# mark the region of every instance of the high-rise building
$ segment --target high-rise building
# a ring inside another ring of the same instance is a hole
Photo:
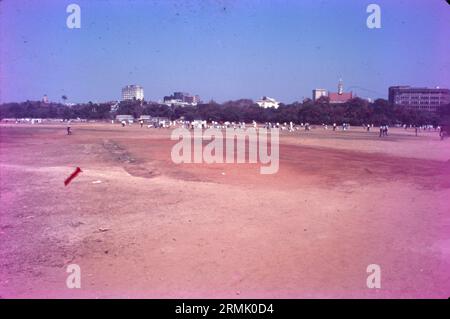
[[[388,97],[390,103],[398,105],[403,105],[411,109],[435,112],[439,106],[449,104],[450,102],[450,90],[443,88],[425,88],[405,86],[390,86]]]
[[[132,100],[134,99],[139,100],[143,100],[144,98],[144,91],[142,87],[138,85],[128,85],[122,88],[122,100]]]
[[[317,101],[320,97],[324,96],[328,96],[328,94],[327,90],[323,89],[314,89],[312,92],[312,98],[313,102]]]

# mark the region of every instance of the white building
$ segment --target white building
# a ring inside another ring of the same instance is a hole
[[[279,107],[279,102],[272,98],[265,96],[260,100],[256,101],[256,102],[260,107],[267,108],[275,108],[275,109]]]
[[[130,124],[134,122],[134,118],[133,115],[116,115],[116,121],[120,122],[124,121],[129,123]]]
[[[315,89],[311,92],[313,92],[312,98],[313,102],[317,101],[320,97],[324,96],[328,96],[328,94],[327,90],[323,89]]]
[[[144,98],[144,91],[142,87],[138,85],[128,85],[122,88],[122,100],[132,100],[134,99],[139,100],[143,100]]]
[[[177,99],[164,99],[164,100],[160,102],[168,106],[183,106],[181,107],[188,106],[195,106],[198,104],[196,103],[191,103],[185,102],[181,100]]]

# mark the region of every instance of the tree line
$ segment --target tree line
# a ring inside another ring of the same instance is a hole
[[[249,99],[243,99],[225,102],[220,104],[212,101],[194,106],[168,106],[152,102],[134,100],[122,101],[112,110],[113,103],[97,103],[89,102],[69,106],[61,103],[45,103],[38,101],[27,101],[19,103],[5,103],[0,105],[0,119],[9,118],[48,118],[102,120],[112,120],[119,114],[133,115],[136,119],[143,115],[149,115],[155,117],[166,117],[172,120],[183,119],[191,121],[197,119],[221,122],[252,122],[250,121],[281,123],[287,122],[316,124],[347,123],[354,125],[370,124],[379,125],[385,124],[389,125],[400,124],[423,125],[428,124],[439,125],[447,121],[450,117],[450,105],[442,106],[438,113],[414,110],[398,105],[393,105],[384,99],[378,99],[372,102],[357,98],[341,104],[330,104],[327,98],[323,97],[314,102],[308,98],[302,102],[296,102],[289,104],[280,104],[279,108],[262,108]]]

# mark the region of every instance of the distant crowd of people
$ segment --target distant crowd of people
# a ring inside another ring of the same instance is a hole
[[[187,121],[185,120],[157,120],[155,121],[147,122],[147,128],[170,128],[181,127],[189,129],[193,129],[197,128],[204,129],[212,128],[219,129],[246,129],[247,125],[245,122],[239,122],[227,121],[223,122],[200,120]],[[317,128],[309,123],[304,123],[296,124],[291,121],[282,123],[276,122],[265,122],[261,127],[268,130],[273,129],[285,130],[289,132],[300,130],[310,131],[313,128]],[[426,125],[417,126],[403,124],[405,125],[396,125],[396,127],[401,127],[405,129],[411,128],[414,129],[416,137],[422,131],[434,131],[439,132],[439,136],[442,140],[448,137],[448,128],[446,129],[440,126]],[[350,130],[350,123],[343,123],[339,125],[336,122],[331,125],[333,131],[341,130],[344,131]],[[389,127],[387,124],[379,125],[379,137],[387,137],[389,134]],[[374,124],[363,124],[362,126],[365,131],[370,132],[373,127],[374,129]],[[72,135],[71,124],[70,126],[71,121],[69,120],[66,127],[67,135]],[[124,127],[133,123],[134,122],[122,120],[118,122]],[[257,122],[253,120],[249,126],[257,129],[259,128]],[[145,121],[141,119],[137,121],[141,128],[144,128]],[[322,123],[322,128],[327,131],[329,128],[328,124]],[[111,123],[116,123],[113,119]]]

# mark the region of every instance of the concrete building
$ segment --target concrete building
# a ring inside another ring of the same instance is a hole
[[[338,92],[329,92],[328,96],[329,98],[329,103],[335,104],[340,103],[344,103],[348,101],[353,98],[353,96],[352,92],[344,92],[343,88],[343,84],[342,79],[340,79],[338,85]]]
[[[312,92],[312,98],[313,102],[314,102],[320,98],[320,97],[324,96],[328,96],[328,94],[327,90],[323,89],[314,89]]]
[[[422,111],[436,112],[439,106],[449,104],[450,102],[450,90],[443,88],[430,88],[403,86],[391,86],[389,89],[388,98],[390,103],[398,105],[403,105],[411,109]]]
[[[279,102],[272,98],[265,96],[260,100],[256,101],[256,102],[260,107],[267,108],[273,108],[277,109],[279,106]]]
[[[122,88],[122,100],[135,100],[133,99],[139,100],[143,100],[144,98],[144,91],[142,87],[138,85],[128,85]]]
[[[174,94],[169,96],[165,96],[163,99],[163,104],[165,104],[169,106],[196,106],[199,102],[200,104],[200,98],[197,94],[193,96],[188,93],[184,92],[174,92]]]

